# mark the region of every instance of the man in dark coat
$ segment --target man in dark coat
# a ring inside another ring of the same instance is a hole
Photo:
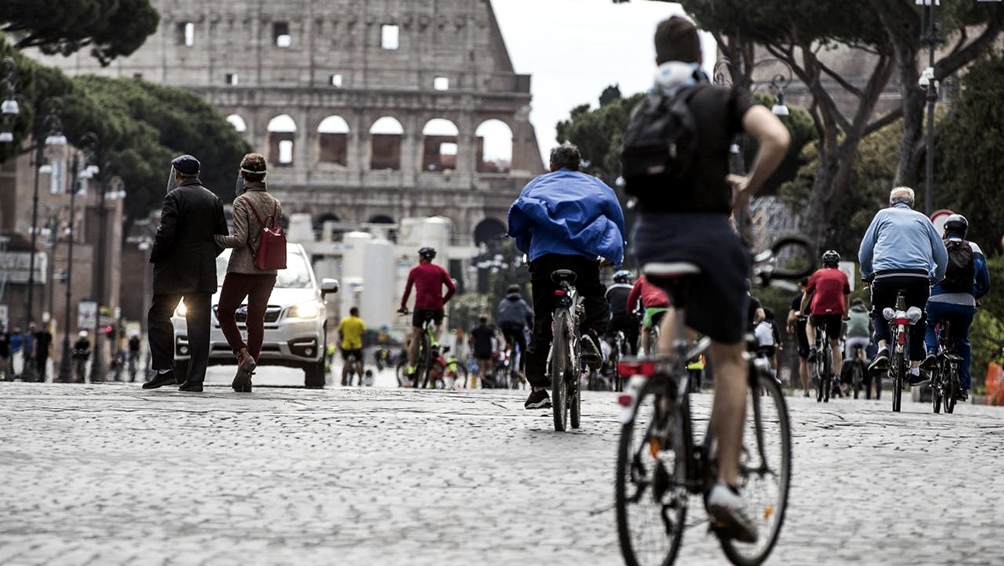
[[[172,160],[174,180],[177,187],[169,192],[164,199],[160,222],[152,249],[150,261],[153,265],[153,300],[148,314],[149,342],[155,376],[142,386],[148,390],[169,384],[181,383],[180,391],[201,392],[208,364],[212,294],[217,290],[216,259],[222,249],[216,247],[214,236],[228,234],[222,201],[198,180],[200,165],[194,156],[183,155]],[[188,340],[191,357],[187,376],[175,376],[173,371],[174,333],[171,317],[180,300],[184,300]]]

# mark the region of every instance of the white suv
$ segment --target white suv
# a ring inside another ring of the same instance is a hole
[[[318,286],[308,255],[300,244],[289,243],[287,247],[287,268],[278,271],[277,280],[266,309],[264,340],[258,363],[259,367],[271,365],[299,368],[305,371],[305,387],[320,388],[325,385],[325,365],[324,352],[327,341],[327,318],[324,298],[326,294],[337,292],[339,285],[336,279],[323,279]],[[220,327],[216,312],[220,291],[219,287],[212,297],[213,312],[210,339],[210,352],[209,365],[235,365],[236,361]],[[171,317],[174,327],[174,352],[175,370],[180,376],[187,373],[190,356],[183,302]],[[216,260],[218,283],[222,286],[231,252],[228,248]],[[246,302],[236,312],[238,328],[245,332]]]

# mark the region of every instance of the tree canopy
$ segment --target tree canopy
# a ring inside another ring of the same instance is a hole
[[[159,21],[159,15],[148,0],[4,0],[0,5],[0,31],[6,32],[17,49],[37,47],[44,53],[69,55],[85,47],[90,47],[92,55],[105,65],[117,57],[131,54],[143,44],[147,37],[155,32]]]

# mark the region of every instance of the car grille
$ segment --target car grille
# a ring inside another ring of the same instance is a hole
[[[281,307],[274,305],[269,305],[266,309],[264,320],[266,324],[271,323],[275,323],[278,319],[281,313]],[[247,305],[242,305],[236,310],[235,317],[237,323],[242,324],[246,322],[247,316]],[[219,319],[217,310],[217,306],[213,308],[218,321]]]

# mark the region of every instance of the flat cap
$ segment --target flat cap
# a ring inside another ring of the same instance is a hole
[[[200,162],[193,156],[186,154],[184,154],[172,160],[172,165],[174,169],[183,175],[196,175],[200,170]]]

